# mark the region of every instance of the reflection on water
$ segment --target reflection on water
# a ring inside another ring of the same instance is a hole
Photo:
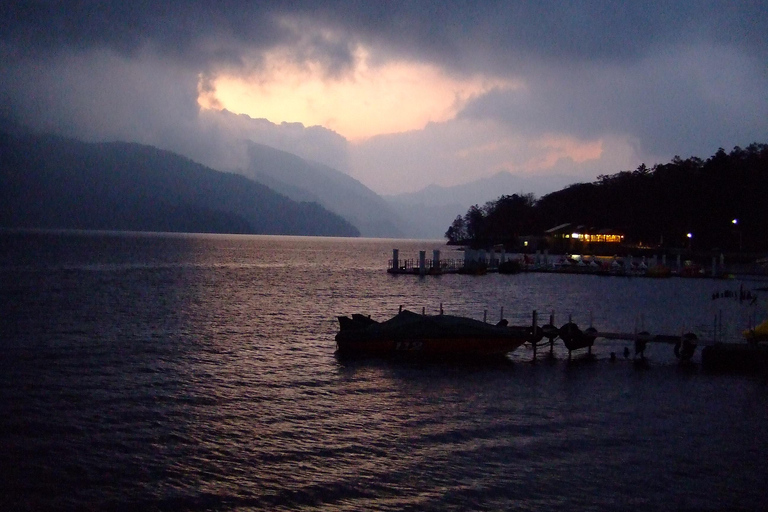
[[[762,484],[768,476],[763,462],[768,452],[768,392],[763,378],[707,375],[678,368],[670,347],[649,347],[650,367],[638,372],[628,360],[609,361],[608,354],[621,352],[627,342],[597,342],[594,361],[569,361],[559,342],[553,360],[529,364],[531,349],[521,347],[506,364],[487,365],[387,360],[345,360],[334,356],[335,316],[360,312],[384,320],[403,307],[435,313],[442,302],[446,312],[496,321],[501,308],[513,324],[528,324],[535,309],[545,321],[554,309],[558,326],[569,319],[608,331],[696,332],[703,338],[712,334],[713,318],[721,316],[733,336],[755,310],[737,301],[712,300],[713,291],[739,287],[739,282],[673,279],[661,280],[535,274],[437,277],[391,276],[384,271],[393,246],[408,254],[438,247],[432,242],[247,236],[45,233],[32,235],[3,233],[0,248],[0,341],[0,402],[5,413],[0,420],[0,467],[9,468],[4,484],[4,509],[97,508],[187,510],[244,508],[361,510],[532,509],[760,508],[768,499]]]

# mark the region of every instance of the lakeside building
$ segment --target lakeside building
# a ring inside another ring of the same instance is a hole
[[[549,229],[544,232],[544,240],[547,246],[553,249],[568,252],[572,252],[577,251],[582,252],[589,247],[589,252],[595,252],[599,250],[608,250],[620,246],[624,241],[625,235],[617,230],[605,228],[599,229],[582,225],[574,226],[570,223],[564,223]]]

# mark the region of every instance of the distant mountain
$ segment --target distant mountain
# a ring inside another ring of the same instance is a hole
[[[343,236],[358,236],[360,232],[345,220],[314,203],[298,203],[242,176],[213,170],[179,155],[149,146],[123,142],[87,143],[55,136],[0,132],[0,227],[49,228],[277,234]]]
[[[516,176],[504,170],[490,177],[465,184],[448,187],[431,185],[417,192],[394,195],[383,196],[384,200],[403,217],[419,220],[409,227],[408,236],[416,238],[443,238],[445,232],[457,215],[463,216],[470,206],[477,204],[481,206],[487,202],[495,200],[501,195],[524,194],[532,193],[538,196],[563,188],[575,180],[571,177],[560,175],[541,177]]]
[[[386,201],[356,180],[337,170],[325,165],[303,159],[295,155],[260,144],[248,142],[249,166],[239,172],[249,178],[262,183],[296,201],[312,201],[341,216],[358,228],[362,236],[399,238],[406,235],[404,223]]]

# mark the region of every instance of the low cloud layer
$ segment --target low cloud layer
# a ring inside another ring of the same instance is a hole
[[[453,186],[504,170],[529,175],[566,174],[582,182],[603,174],[668,160],[674,155],[707,157],[718,149],[768,140],[768,5],[764,2],[579,2],[557,7],[508,2],[424,2],[400,4],[360,2],[165,2],[157,5],[87,1],[75,3],[5,2],[0,9],[0,97],[4,111],[32,128],[92,140],[130,140],[174,150],[214,167],[228,169],[243,166],[245,138],[339,168],[380,193],[409,192],[433,183]],[[269,96],[262,95],[249,103],[226,97],[215,86],[226,78],[244,83],[241,95],[280,91],[287,104],[298,73],[319,85],[296,99],[297,109],[268,109]],[[317,120],[306,113],[343,86],[349,101],[335,100],[331,114],[348,117],[352,124]],[[353,138],[354,112],[383,101],[384,93],[399,99],[382,111],[371,108],[365,138]],[[425,101],[425,83],[447,100]],[[387,76],[387,91],[375,87],[378,78]],[[274,66],[289,70],[281,79]]]

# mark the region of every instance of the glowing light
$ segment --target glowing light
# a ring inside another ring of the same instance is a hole
[[[563,136],[544,136],[533,144],[534,147],[546,150],[538,161],[532,161],[528,162],[527,167],[535,169],[548,169],[554,166],[558,160],[567,158],[577,163],[600,159],[603,153],[603,144],[602,140],[589,141],[581,141],[571,137]]]
[[[293,56],[283,51],[275,51],[265,56],[259,70],[248,76],[222,74],[199,87],[198,102],[202,108],[220,108],[257,118],[265,118],[275,123],[288,122],[299,122],[307,126],[320,125],[335,131],[351,140],[368,138],[375,135],[421,129],[430,122],[440,122],[452,119],[468,100],[493,88],[519,87],[519,84],[486,79],[482,77],[458,78],[449,76],[438,67],[415,62],[393,61],[378,65],[370,64],[369,52],[360,47],[356,52],[354,66],[349,72],[339,76],[328,76],[321,65],[311,62],[298,64]]]
[[[623,240],[624,236],[619,234],[609,234],[601,233],[597,234],[585,233],[572,233],[571,238],[584,241],[588,243],[599,242],[615,243],[619,243]],[[564,238],[568,238],[567,234]]]
[[[730,222],[732,222],[732,224],[737,225],[738,223],[738,219],[734,219]]]

